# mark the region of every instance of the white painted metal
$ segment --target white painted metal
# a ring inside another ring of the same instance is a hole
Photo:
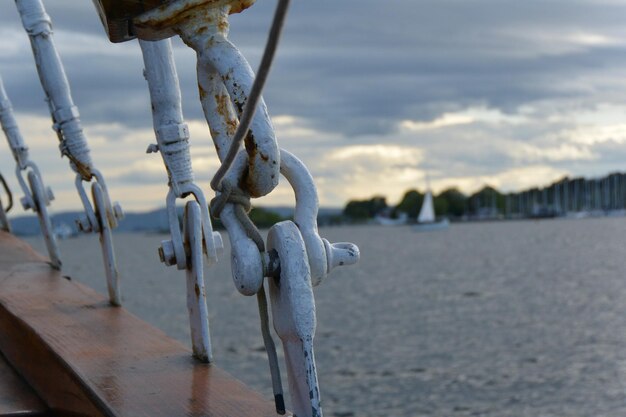
[[[229,234],[232,247],[231,259],[234,285],[244,295],[259,294],[265,276],[269,276],[274,328],[283,341],[294,410],[299,417],[322,416],[313,350],[315,327],[315,308],[312,286],[320,283],[333,267],[355,263],[359,258],[359,249],[351,243],[332,244],[319,236],[317,225],[318,197],[312,177],[302,162],[288,152],[279,150],[265,103],[259,102],[244,147],[240,149],[218,192],[220,216]],[[254,79],[253,71],[243,56],[228,39],[228,15],[250,6],[255,0],[177,0],[133,18],[131,25],[140,39],[151,40],[163,39],[177,34],[196,51],[198,58],[198,81],[202,105],[220,161],[225,159],[242,116]],[[170,176],[171,189],[168,195],[168,211],[172,239],[162,242],[159,255],[167,265],[187,266],[189,287],[198,281],[199,270],[189,266],[198,255],[197,240],[199,212],[205,204],[188,203],[185,222],[186,252],[182,251],[180,229],[171,226],[176,222],[175,199],[194,192],[183,190],[185,184],[193,182],[190,163],[184,152],[188,137],[179,108],[180,94],[177,88],[174,67],[168,52],[158,51],[154,43],[141,42],[154,110],[154,124],[158,145],[152,145],[149,150],[154,151],[160,149]],[[288,179],[296,194],[296,223],[282,222],[270,230],[265,253],[256,231],[245,214],[250,198],[268,194],[277,185],[280,172]],[[166,157],[162,147],[176,143],[175,156]],[[196,304],[194,299],[190,304],[190,312]],[[165,140],[166,135],[172,135],[170,143]]]
[[[117,306],[121,305],[122,301],[119,278],[119,274],[116,265],[115,252],[114,254],[112,235],[110,222],[107,215],[107,207],[106,196],[102,187],[98,182],[92,182],[92,195],[94,203],[95,214],[99,230],[99,236],[104,263],[109,299],[111,304]]]
[[[15,117],[14,117],[12,105],[4,87],[4,86],[1,76],[0,79],[0,122],[8,142],[10,148],[16,161],[18,166],[21,170],[27,168],[29,160],[29,155],[28,148],[25,143],[19,130]],[[25,194],[29,194],[27,187],[22,187]]]
[[[209,323],[202,261],[203,249],[202,225],[199,204],[195,201],[188,201],[185,207],[184,220],[184,236],[185,246],[189,252],[186,271],[187,299],[187,306],[189,313],[192,344],[194,357],[203,362],[212,362],[212,356]]]
[[[25,211],[31,209],[36,213],[52,265],[56,270],[62,267],[55,235],[52,229],[51,220],[46,209],[54,198],[52,190],[44,185],[41,174],[36,164],[30,160],[28,150],[15,119],[11,103],[6,93],[0,76],[0,123],[5,134],[16,163],[15,173],[24,195],[20,200]],[[28,186],[24,178],[25,174],[28,178]]]
[[[231,269],[235,286],[240,293],[244,295],[249,296],[256,294],[259,290],[263,282],[264,276],[264,264],[262,255],[254,242],[247,234],[240,222],[235,213],[235,208],[233,204],[227,204],[223,210],[220,217],[229,235],[229,239],[231,243]]]
[[[281,172],[287,179],[294,190],[296,198],[296,205],[294,220],[298,226],[306,244],[308,259],[311,271],[312,285],[317,286],[335,266],[350,265],[358,262],[360,255],[358,247],[350,243],[342,243],[332,244],[319,236],[317,226],[318,199],[315,185],[312,178],[305,165],[291,153],[281,149]],[[237,289],[244,295],[253,295],[258,291],[263,281],[263,261],[256,245],[249,237],[237,218],[234,211],[234,204],[227,204],[220,215],[231,241],[231,260],[234,283]]]
[[[189,136],[188,129],[183,119],[180,90],[175,66],[171,50],[171,45],[169,40],[153,42],[139,41],[143,53],[145,68],[145,75],[148,82],[153,112],[153,124],[157,140],[157,148],[151,146],[150,150],[159,149],[168,173],[169,182],[174,198],[181,198],[192,194],[200,204],[204,239],[204,246],[210,265],[217,261],[217,251],[205,197],[203,192],[194,182],[189,146]],[[179,269],[185,269],[185,259],[176,259]],[[178,254],[179,258],[184,253],[179,250]],[[170,202],[167,207],[173,206],[174,202]],[[168,197],[168,202],[173,198]]]
[[[47,97],[55,127],[61,141],[60,147],[63,154],[70,158],[73,169],[82,176],[84,180],[91,180],[92,162],[80,122],[78,109],[74,104],[72,99],[68,80],[52,39],[52,23],[44,8],[41,0],[15,0],[24,28],[29,36],[40,80]]]
[[[289,387],[294,414],[300,417],[321,417],[322,413],[313,347],[313,342],[316,326],[315,303],[311,283],[311,278],[304,241],[296,225],[291,220],[275,224],[268,233],[267,244],[268,251],[275,250],[281,262],[279,277],[269,278],[269,288],[274,328],[283,343]]]
[[[318,235],[317,218],[319,202],[315,185],[313,179],[305,165],[294,155],[281,148],[281,172],[287,179],[294,190],[296,201],[294,220],[300,231],[305,242],[311,273],[312,285],[317,287],[334,267],[344,265],[352,265],[359,261],[360,254],[358,247],[354,244],[345,242],[332,244]]]
[[[206,303],[202,253],[206,254],[209,266],[217,262],[217,253],[223,246],[220,233],[213,232],[208,210],[208,205],[202,191],[194,182],[189,145],[189,131],[183,119],[180,88],[169,40],[151,42],[139,40],[144,60],[144,74],[149,86],[154,127],[157,143],[149,148],[149,152],[160,151],[168,174],[170,188],[166,200],[171,239],[162,241],[159,253],[161,260],[167,265],[177,265],[178,269],[185,269],[187,277],[187,301],[194,357],[208,363],[212,357],[210,341],[209,323]],[[176,206],[176,199],[192,195],[196,201],[187,202],[184,218],[184,233],[181,235]]]
[[[236,129],[237,123],[236,118],[231,118],[234,109],[240,117],[254,79],[254,74],[249,64],[240,52],[227,38],[229,26],[227,18],[233,7],[241,6],[241,1],[179,1],[173,3],[171,7],[155,9],[135,19],[134,23],[140,37],[143,29],[162,30],[173,31],[180,35],[184,42],[196,51],[198,58],[198,81],[201,99],[209,125],[215,122],[216,114],[228,115],[228,122]],[[255,113],[246,142],[246,150],[249,157],[247,175],[243,180],[246,185],[245,191],[254,197],[266,195],[278,184],[280,157],[274,131],[265,104],[261,98]],[[219,87],[220,95],[212,94],[216,89],[216,79],[215,74],[219,74],[220,81],[224,88]],[[217,139],[216,143],[225,142]]]
[[[104,179],[92,164],[89,149],[80,122],[78,109],[73,102],[68,81],[53,41],[51,21],[45,10],[41,0],[15,0],[24,28],[28,34],[33,52],[40,81],[45,92],[56,132],[59,138],[61,154],[69,158],[71,167],[77,174],[75,184],[85,210],[85,216],[77,221],[79,228],[85,232],[106,233],[106,228],[102,226],[105,219],[107,227],[112,229],[117,226],[117,221],[123,218],[123,212],[118,203],[111,204]],[[102,193],[102,201],[98,209],[100,220],[96,215],[93,207],[83,188],[83,182],[97,182]],[[109,264],[115,258],[107,255],[114,253],[110,236],[100,235],[102,248],[107,276],[110,270],[116,267]],[[119,298],[110,297],[111,304],[119,304]]]
[[[36,171],[32,170],[27,173],[33,204],[32,209],[37,213],[41,230],[48,253],[50,258],[51,264],[55,269],[61,269],[62,263],[60,259],[59,251],[51,220],[47,210],[48,196],[42,183],[41,178]]]
[[[244,295],[252,295],[261,289],[263,275],[272,276],[280,270],[279,282],[269,277],[274,326],[283,343],[293,406],[297,416],[320,416],[319,395],[313,350],[313,336],[315,328],[315,312],[312,286],[320,283],[335,266],[355,264],[360,256],[357,245],[349,243],[332,244],[319,236],[317,226],[318,197],[313,180],[305,165],[289,152],[281,150],[281,173],[286,177],[293,188],[296,196],[295,225],[290,221],[273,227],[270,231],[265,254],[260,254],[256,245],[248,236],[235,213],[235,204],[226,204],[221,214],[221,218],[230,236],[232,245],[231,258],[234,282],[238,290]],[[272,249],[278,252],[278,260],[272,266],[269,254]],[[242,164],[235,164],[242,170]]]

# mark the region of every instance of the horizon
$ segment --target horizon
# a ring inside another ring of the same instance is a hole
[[[580,0],[520,4],[511,0],[480,0],[471,4],[430,0],[417,3],[404,0],[393,8],[379,2],[346,0],[340,4],[324,0],[314,3],[293,3],[264,95],[280,144],[307,163],[318,187],[322,207],[343,207],[349,201],[381,193],[398,202],[406,190],[425,188],[427,173],[434,193],[455,186],[468,195],[488,184],[506,192],[547,184],[563,177],[595,177],[623,169],[626,147],[626,29],[616,16],[626,16],[626,4]],[[168,181],[160,155],[145,155],[145,148],[154,141],[147,86],[141,75],[143,64],[137,41],[109,44],[92,3],[58,0],[45,3],[55,30],[54,39],[65,68],[96,167],[103,173],[112,197],[128,212],[151,210],[164,204]],[[44,180],[57,195],[50,211],[81,210],[67,158],[61,159],[28,41],[13,2],[1,2],[0,7],[0,72],[33,160],[40,166]],[[191,133],[192,157],[198,185],[211,197],[208,182],[219,165],[198,100],[194,53],[178,39],[172,39],[184,103],[183,112]],[[230,37],[256,70],[275,4],[258,1],[252,8],[231,17]],[[293,194],[283,179],[273,195],[254,202],[257,206],[293,205]],[[6,146],[0,153],[0,167],[16,195],[21,194],[13,173],[14,162]]]

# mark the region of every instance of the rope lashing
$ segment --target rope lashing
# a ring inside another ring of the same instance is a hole
[[[186,124],[182,123],[162,126],[155,131],[159,145],[153,146],[148,150],[156,150],[160,151],[165,162],[169,178],[169,184],[173,189],[177,196],[181,196],[182,192],[181,189],[182,185],[194,182],[194,177],[189,149],[189,131]]]
[[[85,140],[76,140],[75,135],[82,137],[83,132],[81,127],[77,118],[63,121],[56,119],[53,127],[56,132],[60,140],[59,149],[62,155],[67,157],[70,161],[70,167],[85,180],[90,180],[93,176],[92,161],[90,155],[90,150]]]
[[[232,186],[229,181],[222,181],[222,190],[211,200],[210,205],[211,213],[215,218],[219,218],[226,204],[230,203],[242,206],[245,212],[248,213],[252,208],[250,200],[250,197],[238,188]]]
[[[25,13],[20,13],[24,28],[29,36],[48,36],[53,33],[51,20],[49,16],[42,7],[37,9],[24,9]],[[17,7],[20,7],[19,3]]]

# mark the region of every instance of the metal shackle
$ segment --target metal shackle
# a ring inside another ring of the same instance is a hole
[[[336,266],[351,265],[357,263],[360,257],[360,250],[354,243],[343,242],[334,244],[319,236],[317,225],[317,218],[319,203],[317,192],[313,179],[303,162],[286,150],[281,149],[281,173],[288,181],[294,190],[296,202],[294,217],[294,221],[301,233],[305,243],[311,272],[312,285],[317,286]]]
[[[99,233],[101,229],[92,204],[84,189],[83,182],[89,182],[93,184],[98,183],[103,193],[102,211],[111,229],[116,228],[119,220],[124,219],[124,213],[119,203],[115,202],[111,203],[105,180],[101,173],[96,169],[92,169],[92,178],[88,181],[84,180],[80,173],[75,176],[75,185],[82,203],[85,210],[85,214],[80,216],[76,221],[78,228],[83,232],[88,233],[92,232]]]
[[[178,220],[178,215],[176,207],[177,194],[171,187],[166,198],[166,206],[171,239],[161,241],[161,245],[158,250],[160,260],[167,266],[176,265],[179,270],[183,270],[187,268],[189,254],[184,244],[183,239]],[[199,212],[197,222],[201,224],[202,234],[202,251],[205,255],[208,265],[216,264],[218,256],[223,251],[223,241],[220,233],[213,230],[208,211],[208,205],[202,191],[194,184],[186,184],[184,190],[185,194],[193,196],[199,207]]]
[[[205,115],[213,133],[214,127],[220,124],[220,118],[226,119],[230,126],[236,128],[248,100],[255,76],[248,62],[238,49],[228,39],[228,15],[250,6],[253,1],[230,0],[178,0],[163,7],[149,11],[132,20],[140,39],[159,39],[178,34],[186,44],[196,50],[199,92]],[[280,156],[274,130],[264,101],[260,98],[245,141],[245,150],[248,156],[248,169],[242,172],[245,191],[253,197],[264,196],[271,192],[278,184]],[[230,128],[230,133],[224,142],[214,136],[216,146],[226,151],[228,147],[225,142],[230,142],[234,131]],[[224,154],[218,150],[221,160]]]
[[[311,279],[313,287],[319,285],[332,269],[338,266],[355,264],[360,259],[360,252],[357,246],[351,243],[343,242],[333,244],[319,236],[317,226],[318,200],[316,188],[312,178],[304,163],[287,151],[281,148],[281,162],[280,171],[285,177],[293,188],[296,198],[294,221],[300,231],[305,244]],[[269,254],[260,254],[256,245],[248,236],[236,216],[233,204],[227,204],[222,212],[221,217],[231,239],[231,263],[234,283],[239,292],[248,296],[256,294],[261,286],[265,276],[271,275]],[[241,168],[240,160],[235,162],[233,171]]]

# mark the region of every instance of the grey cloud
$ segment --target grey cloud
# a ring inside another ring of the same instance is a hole
[[[589,83],[590,76],[609,67],[624,68],[626,57],[625,48],[588,45],[581,49],[551,54],[542,53],[551,39],[540,41],[515,38],[515,33],[594,33],[614,37],[624,35],[622,16],[626,15],[626,6],[615,2],[538,0],[522,2],[497,0],[459,1],[346,1],[321,0],[314,2],[294,2],[278,57],[265,95],[273,114],[291,114],[308,120],[320,129],[351,135],[388,132],[401,119],[431,120],[450,108],[483,104],[514,113],[520,105],[540,100],[598,100],[598,91]],[[147,93],[141,74],[141,61],[137,47],[135,57],[115,60],[102,52],[103,45],[99,44],[86,57],[63,57],[78,102],[85,117],[104,122],[121,121],[131,126],[145,125]],[[251,59],[253,67],[257,65],[275,2],[257,2],[253,8],[232,18],[231,37]],[[104,38],[104,33],[91,3],[58,0],[45,3],[58,31],[70,31]],[[30,58],[25,51],[14,64],[0,58],[1,67],[20,89],[16,104],[41,111],[41,93],[37,88]],[[177,53],[187,118],[202,118],[196,99],[195,72],[192,55]],[[0,23],[21,31],[12,2],[0,4]]]

